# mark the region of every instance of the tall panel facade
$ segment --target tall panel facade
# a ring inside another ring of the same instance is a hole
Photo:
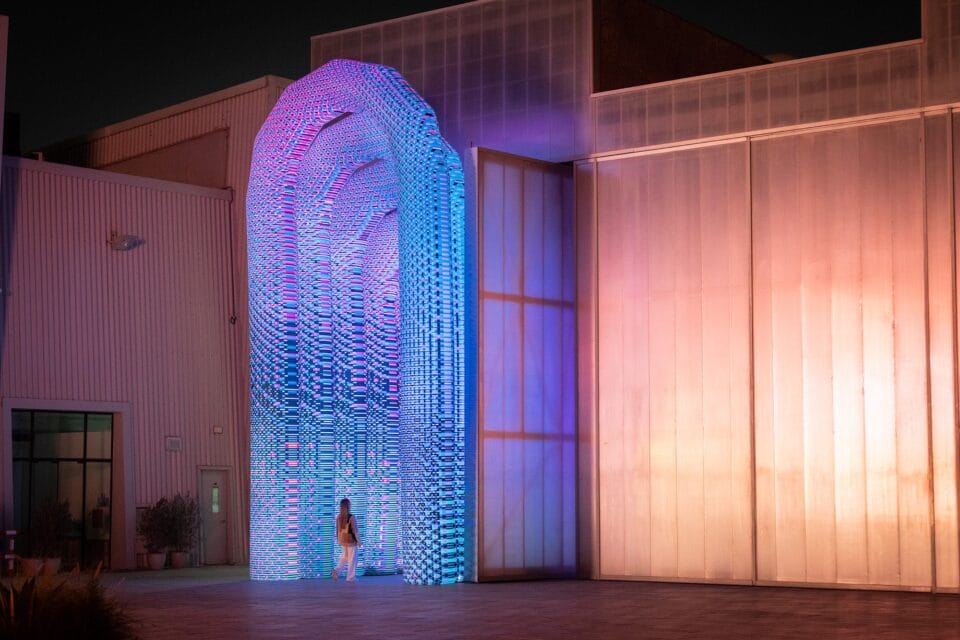
[[[478,554],[477,575],[478,579],[573,575],[577,552],[575,281],[573,189],[571,168],[480,149],[476,151],[477,183],[477,354]]]
[[[711,470],[733,461],[725,447],[702,439],[720,414],[705,390],[745,370],[745,430],[730,432],[730,451],[746,452],[735,487],[746,487],[744,520],[755,533],[738,579],[758,583],[840,585],[943,591],[958,590],[956,379],[957,364],[956,189],[958,132],[950,103],[959,95],[955,0],[923,1],[923,39],[594,95],[594,158],[577,164],[578,201],[578,294],[580,438],[581,505],[595,504],[596,520],[580,526],[596,543],[580,556],[584,573],[606,577],[667,577],[700,581],[729,580],[729,575],[694,571],[687,557],[709,557],[688,539],[702,528],[690,505],[709,504],[699,482]],[[746,296],[685,298],[691,273],[717,277],[708,255],[726,250],[747,264]],[[699,257],[695,250],[706,228],[683,213],[734,201],[716,186],[740,189],[740,205],[719,214],[727,223],[746,220],[746,235],[736,240],[715,232]],[[715,322],[718,301],[746,323],[746,332],[720,349],[696,329]],[[685,157],[708,157],[723,147],[742,149],[741,158],[717,161],[726,171],[745,166],[742,177],[711,181]],[[629,516],[638,510],[659,518],[648,542],[636,546],[637,521]],[[646,221],[662,210],[671,212],[656,224],[623,232],[627,220]],[[731,346],[732,366],[716,356]],[[648,346],[637,335],[657,336]],[[648,407],[641,389],[652,388]]]
[[[752,578],[750,331],[750,239],[746,144],[740,143],[693,150],[599,161],[596,168],[597,254],[597,471],[599,487],[599,574],[605,578],[667,578],[748,581]]]
[[[754,293],[757,496],[757,570],[759,579],[795,582],[868,584],[930,588],[932,547],[927,352],[922,120],[914,118],[905,121],[754,141]]]

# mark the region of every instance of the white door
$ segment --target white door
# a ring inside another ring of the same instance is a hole
[[[201,535],[202,563],[209,565],[229,564],[227,532],[227,524],[229,517],[228,471],[224,470],[206,470],[201,470],[200,506],[202,521]]]

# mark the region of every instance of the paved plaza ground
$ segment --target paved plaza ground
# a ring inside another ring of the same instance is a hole
[[[406,585],[396,577],[361,578],[355,583],[309,580],[290,582],[249,582],[245,568],[207,568],[109,575],[106,581],[112,592],[129,605],[145,640],[201,638],[220,639],[268,638],[278,640],[309,638],[443,639],[448,638],[540,638],[550,640],[573,638],[633,639],[726,638],[867,638],[873,640],[892,638],[960,638],[960,600],[959,596],[890,592],[714,586],[634,582],[548,581],[418,587]]]

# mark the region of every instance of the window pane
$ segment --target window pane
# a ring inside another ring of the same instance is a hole
[[[32,509],[35,509],[47,499],[56,499],[58,492],[58,463],[54,462],[35,462],[32,466]]]
[[[81,516],[83,512],[83,477],[84,463],[74,461],[64,461],[59,463],[59,500],[68,502],[71,522],[64,540],[62,560],[68,566],[80,560],[82,535]]]
[[[13,462],[14,476],[13,474],[14,492],[14,528],[18,531],[25,531],[28,527],[28,511],[27,506],[29,502],[30,472],[30,462]],[[23,554],[27,552],[18,545],[17,552]]]
[[[30,552],[35,545],[31,544],[31,515],[47,500],[67,502],[71,523],[59,546],[63,561],[67,566],[80,561],[85,569],[101,563],[109,568],[111,513],[111,462],[113,414],[54,411],[13,411],[13,426],[15,459],[13,472],[15,497],[13,518],[18,529],[24,533],[20,551]],[[91,459],[104,461],[86,462]]]
[[[112,414],[88,414],[87,419],[87,458],[100,458],[111,459],[112,435]]]
[[[12,446],[14,458],[29,457],[30,453],[30,411],[21,411],[13,410],[12,415],[13,422],[12,429]]]
[[[32,490],[31,502],[29,510],[24,509],[23,514],[25,522],[26,535],[18,539],[17,544],[22,548],[20,552],[32,555],[39,553],[38,542],[34,538],[31,531],[32,519],[40,505],[49,499],[56,499],[57,495],[58,463],[54,462],[36,462],[31,465],[29,472],[31,476]]]
[[[87,567],[92,567],[102,561],[105,567],[109,566],[109,551],[111,512],[111,464],[104,462],[89,462],[86,466],[86,514],[85,523],[86,545],[84,556],[84,562]]]
[[[84,415],[80,413],[50,412],[34,412],[34,458],[83,458],[83,427]]]
[[[83,463],[74,461],[64,461],[59,463],[58,478],[58,500],[67,501],[69,505],[70,516],[74,523],[71,529],[71,535],[79,535],[81,518],[83,507]]]

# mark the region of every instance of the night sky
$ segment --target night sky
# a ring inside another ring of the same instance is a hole
[[[309,71],[309,36],[456,4],[457,0],[406,0],[402,2],[302,0],[216,2],[208,1],[55,3],[38,0],[0,1],[0,13],[10,16],[6,110],[20,114],[22,149],[29,150],[267,74],[298,78]],[[784,53],[801,57],[915,38],[920,36],[920,0],[767,0],[652,0],[656,4],[761,54]]]

